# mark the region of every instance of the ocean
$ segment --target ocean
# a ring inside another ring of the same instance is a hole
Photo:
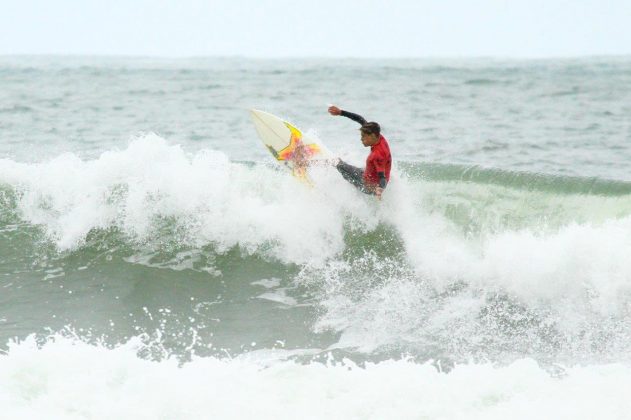
[[[121,57],[0,57],[0,418],[5,419],[269,419],[629,419],[631,410],[631,57],[529,60],[487,59],[377,60],[204,58],[172,59]],[[275,163],[258,138],[247,111],[252,107],[279,115],[319,139],[347,162],[361,166],[366,156],[355,122],[326,113],[330,103],[380,123],[394,155],[393,176],[381,202],[355,191],[332,167],[312,168],[313,188],[299,182]]]

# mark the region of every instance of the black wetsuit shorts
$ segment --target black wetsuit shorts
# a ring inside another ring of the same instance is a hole
[[[374,188],[368,188],[364,183],[363,174],[364,176],[364,170],[346,163],[340,160],[336,167],[336,168],[347,181],[357,188],[362,192],[368,194],[375,194]]]

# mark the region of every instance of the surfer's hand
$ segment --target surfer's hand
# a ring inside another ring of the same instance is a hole
[[[341,115],[341,109],[336,106],[332,105],[330,107],[329,105],[328,112],[332,115],[337,116]]]
[[[379,187],[376,187],[375,190],[375,194],[377,199],[380,200],[382,199],[383,188]]]

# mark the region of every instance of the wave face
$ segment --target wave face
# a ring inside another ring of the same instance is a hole
[[[4,284],[17,315],[29,284],[28,299],[42,305],[41,314],[53,312],[42,325],[40,315],[24,326],[9,316],[4,322],[17,324],[12,332],[31,333],[34,324],[56,330],[70,325],[112,342],[141,334],[176,334],[156,351],[188,357],[194,353],[241,352],[256,345],[242,342],[245,335],[258,345],[326,348],[370,358],[408,354],[420,360],[439,359],[451,364],[473,359],[510,361],[525,356],[550,363],[588,358],[604,361],[626,359],[631,321],[628,300],[631,287],[630,239],[631,185],[625,182],[500,171],[461,166],[402,163],[381,204],[352,190],[332,168],[317,168],[315,188],[304,187],[276,166],[230,161],[222,152],[206,150],[191,154],[153,134],[134,139],[127,149],[107,152],[94,160],[83,160],[69,152],[43,163],[23,163],[1,160],[3,267],[13,280]],[[81,316],[90,307],[91,316]]]

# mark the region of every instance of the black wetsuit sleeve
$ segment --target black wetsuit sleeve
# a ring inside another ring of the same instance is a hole
[[[341,110],[341,115],[348,118],[353,120],[362,125],[366,123],[367,121],[361,116],[357,114],[343,110]]]
[[[383,189],[385,189],[387,184],[387,181],[384,172],[378,172],[379,180],[379,186]]]

